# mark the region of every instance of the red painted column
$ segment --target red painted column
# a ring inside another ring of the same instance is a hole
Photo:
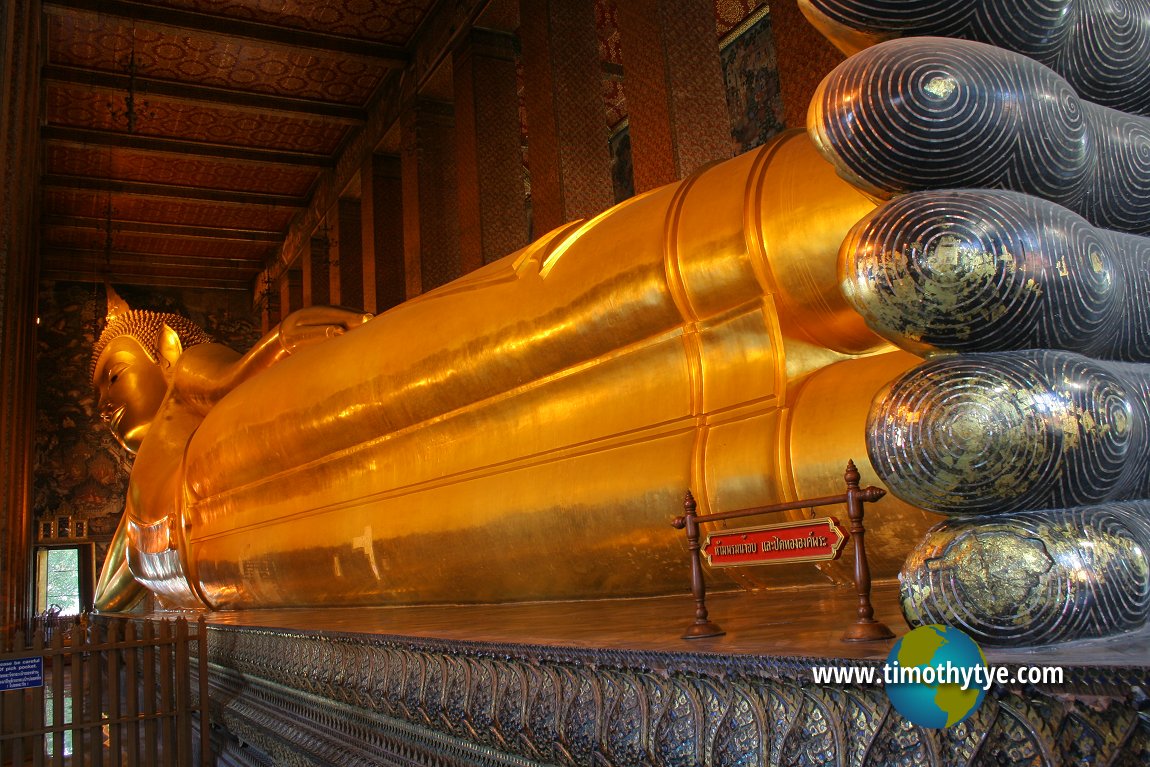
[[[42,18],[39,1],[12,0],[0,6],[0,148],[0,176],[7,186],[0,196],[0,428],[0,631],[6,632],[23,625],[33,612],[31,551],[32,545],[32,478],[35,395],[36,314],[38,277],[37,258],[38,244],[34,224],[38,216],[37,184],[39,149],[40,46]]]
[[[404,261],[403,197],[399,157],[391,155],[374,154],[365,164],[361,173],[361,214],[363,230],[365,310],[380,313],[406,300],[406,290]]]
[[[607,127],[593,0],[522,0],[520,25],[528,138],[528,162],[531,172],[532,236],[539,236],[571,220],[594,216],[614,204]]]
[[[459,221],[456,189],[455,140],[453,109],[450,104],[416,97],[408,104],[400,118],[403,198],[405,273],[408,298],[444,284],[461,275],[459,248]]]
[[[846,58],[808,22],[794,1],[771,4],[770,18],[776,53],[780,87],[784,110],[785,124],[788,128],[804,128],[809,103],[822,79]]]
[[[464,274],[525,246],[529,240],[522,161],[522,133],[516,75],[516,41],[512,34],[473,28],[462,46],[453,55],[461,264]]]
[[[333,273],[332,288],[331,292],[335,303],[353,309],[361,309],[365,307],[364,296],[363,262],[364,254],[361,221],[361,206],[359,198],[341,198],[333,212],[333,230],[331,266]]]
[[[303,307],[303,297],[302,270],[298,268],[289,268],[280,278],[280,312],[282,316],[286,316],[292,312]]]
[[[306,306],[331,304],[329,254],[330,248],[330,238],[324,222],[308,241],[306,247],[301,255],[304,277],[304,301]]]
[[[635,191],[640,192],[681,179],[707,163],[731,157],[732,146],[723,75],[712,0],[627,0],[618,3],[618,22],[624,72],[624,87],[628,109]]]
[[[266,285],[259,299],[258,308],[260,316],[262,332],[267,333],[282,319],[281,308],[281,292],[278,285],[269,278],[265,278]]]
[[[398,156],[389,154],[373,154],[363,168],[360,185],[362,194],[363,236],[363,290],[372,300],[362,308],[377,314],[403,303],[407,296],[407,286],[404,274],[404,187],[401,176]]]

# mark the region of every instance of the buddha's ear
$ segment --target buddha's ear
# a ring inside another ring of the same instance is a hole
[[[159,348],[160,355],[159,364],[167,371],[173,369],[176,362],[183,352],[183,346],[176,331],[171,328],[165,323],[162,327]]]

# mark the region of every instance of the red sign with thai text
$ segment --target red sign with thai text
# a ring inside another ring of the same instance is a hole
[[[709,534],[701,550],[712,567],[793,562],[833,560],[840,556],[843,544],[849,538],[833,517],[782,523],[751,528],[728,530]]]

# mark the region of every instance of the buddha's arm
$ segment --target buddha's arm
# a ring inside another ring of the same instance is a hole
[[[128,538],[127,533],[127,514],[122,516],[113,538],[95,590],[94,607],[100,612],[121,612],[131,609],[139,600],[145,592],[145,588],[134,579],[129,567],[127,555]]]
[[[370,319],[372,315],[359,311],[330,306],[312,306],[293,312],[262,338],[242,356],[221,344],[206,344],[191,348],[180,358],[174,385],[180,398],[201,413],[205,413],[221,398],[241,383],[289,356],[298,349],[340,335]]]

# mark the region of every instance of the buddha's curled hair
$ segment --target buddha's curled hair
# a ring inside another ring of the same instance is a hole
[[[109,318],[93,349],[90,368],[90,377],[94,376],[98,359],[105,348],[115,338],[126,335],[137,339],[153,361],[158,361],[160,354],[161,329],[166,325],[175,331],[185,349],[195,345],[211,342],[211,337],[191,320],[177,314],[157,312],[149,310],[133,309]]]

